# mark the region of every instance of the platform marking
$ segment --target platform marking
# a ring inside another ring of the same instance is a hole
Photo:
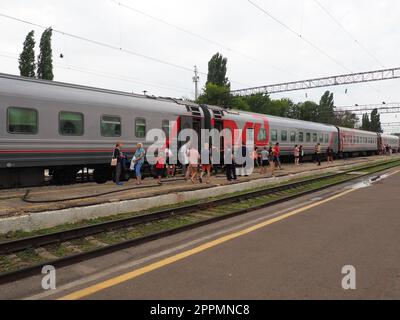
[[[267,226],[286,219],[290,217],[318,206],[346,195],[357,190],[358,189],[350,189],[343,192],[323,200],[292,211],[275,218],[270,219],[245,229],[227,235],[186,251],[161,260],[144,267],[138,269],[113,278],[102,282],[72,293],[58,299],[60,300],[77,300],[91,295],[95,293],[138,277],[145,274],[176,262],[201,252],[231,240],[253,232]]]
[[[84,278],[76,280],[58,287],[55,292],[44,292],[31,296],[25,298],[24,300],[35,300],[44,299],[67,290],[70,290],[78,286],[82,286],[87,283],[96,281],[102,278],[110,277],[114,274],[119,273],[124,273],[135,268],[139,265],[142,265],[158,258],[162,258],[168,256],[195,246],[212,240],[218,237],[238,231],[260,222],[264,221],[268,218],[276,217],[287,212],[307,205],[313,201],[308,200],[294,205],[289,208],[282,209],[255,219],[254,220],[245,222],[230,228],[221,230],[194,240],[179,245],[172,248],[161,251],[134,261],[129,262],[107,270],[99,272]]]

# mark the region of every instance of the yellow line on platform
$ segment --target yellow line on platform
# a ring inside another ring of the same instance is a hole
[[[171,264],[221,244],[231,240],[253,232],[259,229],[283,220],[295,215],[313,208],[346,195],[357,190],[355,189],[350,189],[326,199],[322,200],[284,214],[247,228],[224,236],[194,248],[156,262],[146,266],[102,282],[80,290],[59,298],[59,300],[76,300],[82,298],[111,287],[133,279],[150,272]]]

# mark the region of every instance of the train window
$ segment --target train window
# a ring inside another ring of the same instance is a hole
[[[277,132],[277,130],[273,129],[275,130],[271,130],[271,141],[276,142],[278,137]]]
[[[135,121],[135,134],[137,138],[144,138],[146,134],[146,120],[142,118],[137,118]]]
[[[70,136],[82,136],[84,132],[84,117],[82,113],[69,112],[65,112],[63,111],[59,113],[59,132],[61,135]]]
[[[313,133],[313,142],[318,142],[318,137],[317,133]]]
[[[282,130],[281,133],[281,141],[287,141],[287,131],[286,130]]]
[[[8,132],[14,134],[38,134],[38,114],[37,110],[24,108],[14,107],[9,107],[7,110],[7,114]]]
[[[262,127],[259,131],[258,136],[258,141],[263,141],[267,140],[267,134],[265,129],[263,128]]]
[[[164,132],[166,136],[166,138],[169,138],[170,134],[170,124],[169,120],[163,120],[162,123],[162,129]]]
[[[304,133],[303,132],[299,132],[298,136],[299,142],[303,142],[304,140]]]
[[[311,142],[311,133],[306,133],[306,142]]]
[[[324,139],[324,137],[322,133],[320,133],[319,136],[319,142],[322,143],[323,143]]]
[[[325,134],[325,143],[329,143],[329,134]]]
[[[121,136],[121,118],[118,116],[113,116],[103,115],[101,118],[101,135],[105,137],[117,137]]]
[[[295,142],[296,140],[296,132],[292,131],[290,134],[290,140],[291,142]]]

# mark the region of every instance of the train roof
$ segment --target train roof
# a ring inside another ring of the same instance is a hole
[[[297,127],[314,130],[337,131],[336,127],[332,125],[328,124],[323,124],[315,122],[301,120],[269,115],[265,114],[261,114],[261,115],[265,117],[270,121],[274,122],[274,124],[290,127],[294,127],[299,126]],[[255,117],[259,118],[260,114],[246,111],[236,110],[228,110],[224,109],[227,114],[242,116],[246,116],[249,118],[254,119]]]
[[[120,91],[87,86],[48,80],[36,79],[13,75],[0,73],[0,94],[8,95],[12,94],[16,96],[26,96],[43,99],[44,96],[48,100],[62,100],[71,101],[75,103],[81,103],[82,101],[125,106],[127,105],[127,99],[135,99],[148,108],[148,102],[157,102],[164,105],[163,107],[174,105],[179,108],[190,105],[198,105],[191,101],[166,97],[147,96],[138,94]]]
[[[383,134],[380,134],[381,137],[388,138],[393,138],[400,139],[400,137],[396,135],[394,135],[382,133]]]
[[[338,127],[340,131],[347,132],[357,133],[360,134],[370,134],[376,136],[377,136],[377,133],[369,131],[357,129],[352,128]]]

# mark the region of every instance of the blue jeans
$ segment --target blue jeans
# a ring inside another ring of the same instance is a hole
[[[135,171],[136,177],[141,177],[141,170],[143,163],[137,162],[139,163],[136,163],[135,167]]]

